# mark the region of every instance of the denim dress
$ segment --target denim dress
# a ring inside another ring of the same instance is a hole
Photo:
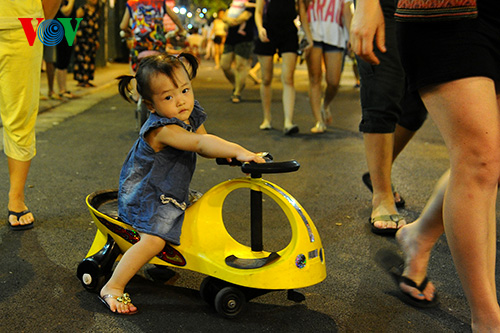
[[[150,130],[167,125],[180,126],[194,133],[208,117],[196,100],[195,105],[189,120],[191,126],[175,118],[167,118],[160,116],[156,113],[152,113],[141,129],[139,137],[130,151],[123,165],[120,176],[118,198],[118,210],[120,218],[140,232],[157,236],[175,245],[179,245],[181,231],[185,210],[188,205],[189,185],[196,167],[196,153],[192,152],[179,150],[168,146],[158,152],[154,151],[144,139],[144,135]]]

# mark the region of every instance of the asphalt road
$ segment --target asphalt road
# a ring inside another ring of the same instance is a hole
[[[432,254],[429,275],[437,287],[441,302],[438,308],[427,310],[416,309],[401,303],[395,283],[375,262],[374,255],[380,248],[398,249],[395,240],[371,234],[367,220],[370,213],[370,194],[360,179],[366,169],[362,137],[357,128],[360,118],[359,90],[352,88],[353,81],[347,73],[333,106],[334,124],[323,135],[310,135],[309,130],[314,124],[307,100],[307,80],[304,66],[299,67],[296,77],[297,96],[295,121],[302,131],[296,136],[286,137],[281,133],[282,109],[280,100],[279,65],[276,74],[273,113],[276,130],[261,131],[257,128],[262,118],[257,86],[249,81],[241,104],[235,105],[228,100],[232,90],[219,70],[214,70],[211,63],[204,63],[194,83],[195,96],[209,115],[206,126],[209,132],[239,143],[254,151],[270,151],[277,161],[296,159],[302,167],[295,173],[264,176],[290,192],[306,210],[319,230],[324,247],[327,266],[327,277],[322,283],[300,290],[307,297],[303,303],[297,304],[287,300],[285,291],[272,292],[251,301],[246,312],[235,320],[222,319],[199,296],[198,289],[204,275],[177,268],[159,273],[153,266],[147,265],[130,283],[127,289],[141,312],[133,316],[114,316],[101,304],[96,295],[85,290],[76,277],[76,268],[89,249],[96,230],[84,201],[88,194],[101,189],[116,188],[120,169],[125,156],[137,136],[133,108],[119,97],[114,86],[109,85],[76,101],[64,103],[42,114],[39,121],[38,150],[28,180],[27,201],[36,218],[36,228],[25,232],[11,232],[4,222],[0,227],[0,332],[221,332],[469,332],[470,314],[444,236],[438,242]],[[447,152],[432,121],[428,121],[395,163],[392,182],[406,199],[407,207],[400,212],[412,221],[419,215],[436,181],[448,166]],[[242,176],[240,169],[218,166],[211,160],[200,158],[191,187],[203,192],[224,180]],[[248,203],[236,194],[224,203],[224,219],[231,234],[242,243],[248,242]],[[289,240],[290,231],[280,212],[271,206],[271,213],[266,213],[264,247],[284,247]],[[4,206],[7,202],[8,176],[5,156],[0,154],[0,199]]]

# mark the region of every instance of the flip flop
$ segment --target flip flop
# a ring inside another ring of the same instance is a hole
[[[8,211],[7,223],[9,226],[11,230],[18,231],[26,230],[30,229],[34,227],[34,222],[32,222],[28,224],[20,225],[22,224],[16,225],[12,225],[9,221],[9,217],[12,215],[16,216],[18,220],[23,216],[27,214],[31,213],[30,210],[27,210],[20,212],[9,211],[11,210]]]
[[[126,305],[132,302],[128,293],[125,293],[121,296],[117,296],[109,294],[107,294],[103,296],[98,295],[98,299],[102,302],[104,303],[104,304],[112,313],[122,315],[131,315],[135,314],[139,311],[138,310],[131,312],[125,313],[121,313],[111,310],[111,309],[110,305],[106,301],[107,298],[113,298],[119,302],[121,302],[125,304]]]
[[[399,222],[405,219],[399,214],[393,214],[389,215],[383,215],[377,216],[372,218],[372,217],[369,218],[369,222],[371,226],[371,231],[375,234],[389,236],[394,236],[399,229]],[[375,227],[374,223],[379,221],[386,222],[392,222],[396,223],[396,228],[379,228]]]
[[[439,302],[437,293],[435,293],[434,297],[431,301],[414,298],[411,294],[404,291],[399,286],[401,282],[417,289],[422,292],[424,291],[429,281],[427,276],[419,286],[412,280],[402,275],[404,268],[404,260],[398,255],[392,251],[387,249],[381,249],[376,253],[375,258],[377,262],[393,279],[400,291],[399,298],[405,303],[412,306],[420,308],[432,308],[437,306]]]
[[[299,127],[296,125],[292,125],[291,127],[285,128],[284,127],[283,133],[288,136],[293,135],[299,132]]]
[[[373,193],[373,188],[371,180],[370,175],[367,171],[366,173],[362,175],[362,180],[366,187]],[[401,195],[399,195],[400,197],[400,201],[395,202],[396,207],[399,208],[404,208],[405,206],[405,201]],[[397,193],[394,189],[395,188],[391,185],[394,195]]]

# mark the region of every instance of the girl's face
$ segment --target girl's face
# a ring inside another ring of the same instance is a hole
[[[164,117],[169,118],[176,118],[188,124],[188,120],[194,107],[194,94],[193,94],[191,82],[186,71],[182,68],[178,68],[174,70],[174,76],[177,82],[177,88],[167,75],[160,73],[152,77],[151,87],[152,95],[152,105],[149,106],[151,112],[155,112]]]

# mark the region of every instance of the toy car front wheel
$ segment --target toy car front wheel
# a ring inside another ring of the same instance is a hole
[[[237,317],[238,315],[246,309],[246,300],[244,295],[242,291],[235,287],[231,286],[222,289],[216,294],[215,298],[214,303],[216,311],[221,315],[229,319]]]

